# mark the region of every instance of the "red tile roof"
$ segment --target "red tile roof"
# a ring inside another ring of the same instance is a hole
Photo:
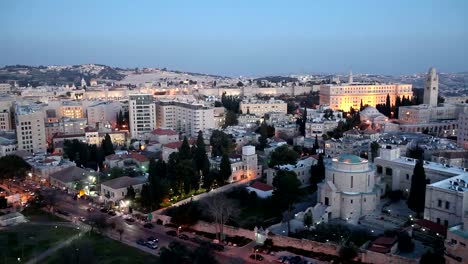
[[[390,246],[394,245],[395,242],[396,244],[397,238],[395,237],[379,237],[372,243],[375,244],[383,246]]]
[[[176,135],[179,134],[175,131],[170,129],[166,129],[158,128],[154,130],[151,133],[155,135]]]
[[[183,142],[184,141],[176,141],[178,142],[174,142],[168,143],[162,146],[173,149],[177,149],[180,148]],[[190,145],[193,145],[195,142],[195,140],[193,139],[189,139],[188,141]]]
[[[252,188],[257,189],[263,191],[269,191],[273,190],[273,186],[257,181],[254,182],[254,183],[249,186]]]
[[[420,226],[423,227],[424,227],[432,231],[440,234],[446,236],[447,230],[448,229],[444,226],[428,220],[424,219],[417,219],[415,223]]]

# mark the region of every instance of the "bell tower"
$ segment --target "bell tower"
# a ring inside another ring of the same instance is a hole
[[[426,78],[424,93],[423,103],[432,106],[437,106],[438,91],[439,85],[439,77],[436,72],[436,68],[430,68]]]

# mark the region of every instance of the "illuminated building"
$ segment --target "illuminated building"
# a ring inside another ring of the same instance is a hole
[[[362,83],[350,82],[352,83],[336,84],[322,84],[320,88],[320,105],[329,105],[334,110],[340,110],[349,111],[351,106],[355,109],[359,109],[362,101],[362,105],[368,105],[374,107],[378,104],[385,104],[387,96],[388,94],[390,97],[390,102],[394,105],[397,96],[412,98],[413,94],[411,84],[391,84],[369,83]]]

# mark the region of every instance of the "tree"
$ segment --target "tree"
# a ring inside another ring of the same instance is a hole
[[[57,193],[53,190],[47,190],[42,193],[42,195],[44,203],[49,209],[49,210],[53,212],[57,203],[58,203],[60,199],[59,198]]]
[[[228,155],[224,154],[220,162],[220,167],[219,174],[221,179],[223,179],[223,182],[227,181],[231,175],[232,173],[231,163],[229,158]]]
[[[411,147],[407,149],[407,157],[409,157],[415,159],[423,159],[424,157],[424,150],[418,145],[414,146],[416,147]]]
[[[198,189],[200,180],[200,176],[199,176],[198,172],[196,172],[194,168],[193,163],[191,160],[181,160],[176,166],[176,172],[177,178],[179,181],[179,192],[181,192],[183,186],[183,190],[185,194],[189,194],[192,189]]]
[[[174,207],[170,207],[170,209],[167,209],[167,214],[172,217],[171,218],[171,223],[172,223],[179,226],[191,226],[198,222],[200,218],[201,214],[201,210],[200,206],[198,202],[193,201]]]
[[[8,155],[0,158],[0,180],[2,180],[14,178],[23,178],[26,176],[27,172],[31,170],[31,166],[22,158],[18,156],[14,155]]]
[[[223,127],[225,128],[229,126],[234,126],[238,124],[238,117],[236,113],[230,110],[227,110],[225,116],[225,121]]]
[[[350,260],[354,259],[357,255],[358,250],[356,246],[351,242],[347,242],[340,246],[339,251],[339,255],[341,259],[346,260]]]
[[[105,216],[101,214],[92,214],[89,219],[91,226],[91,232],[96,228],[102,232],[103,231],[109,226],[108,224]]]
[[[203,176],[205,176],[209,174],[210,167],[210,163],[207,155],[202,131],[199,131],[194,155],[194,160],[196,169],[198,172],[202,172]]]
[[[103,150],[105,156],[106,156],[110,155],[115,154],[114,147],[111,139],[109,135],[110,134],[106,134],[103,140],[102,141],[101,146]]]
[[[191,152],[190,145],[186,136],[185,136],[182,143],[181,147],[179,149],[179,158],[182,160],[188,160],[192,159],[192,156]]]
[[[198,264],[216,264],[218,263],[216,259],[213,254],[212,250],[207,246],[209,245],[201,245],[200,247],[196,248],[194,252],[190,255],[192,255],[191,259],[193,262],[191,263]]]
[[[211,195],[204,199],[203,202],[204,207],[204,211],[207,212],[214,222],[216,227],[217,237],[219,241],[224,241],[224,233],[223,229],[226,222],[233,219],[238,216],[240,211],[239,206],[236,201],[228,198],[223,194],[219,194],[215,195]]]
[[[144,184],[142,187],[140,195],[141,196],[140,201],[141,206],[148,208],[151,207],[152,203],[151,192],[150,194],[149,184]]]
[[[125,199],[128,200],[133,201],[135,199],[136,193],[133,187],[134,186],[130,186],[128,187],[127,188],[127,192],[125,196]]]
[[[411,180],[411,184],[410,191],[407,203],[409,208],[417,213],[418,217],[424,210],[425,203],[426,181],[426,177],[422,159],[420,159],[416,162]]]
[[[317,136],[316,134],[315,139],[312,150],[312,154],[314,155],[316,154],[318,149],[320,148],[318,138],[318,134]]]
[[[373,141],[370,145],[371,153],[371,161],[374,162],[374,159],[379,156],[378,150],[379,152],[380,147],[379,143],[377,141]]]
[[[269,131],[269,126],[264,122],[263,121],[257,131],[260,135],[259,140],[259,147],[260,149],[264,149],[267,145],[268,141],[269,136],[270,138]],[[274,131],[274,126],[273,129]]]
[[[121,226],[117,228],[117,232],[119,233],[119,241],[122,241],[122,236],[124,232],[125,231],[123,227],[121,227]]]
[[[212,157],[222,156],[223,154],[227,154],[227,155],[231,154],[231,153],[235,147],[235,143],[232,142],[232,138],[225,133],[219,130],[214,130],[210,138],[210,144],[212,147]]]
[[[445,260],[443,254],[439,254],[430,250],[426,251],[421,257],[419,263],[422,264],[430,264],[441,263],[445,263]],[[459,261],[461,262],[461,258]],[[443,253],[442,251],[441,253]]]
[[[275,149],[271,155],[269,165],[272,167],[279,165],[292,164],[296,164],[297,161],[299,157],[297,153],[293,150],[288,147],[288,145],[281,145],[281,146]]]
[[[414,250],[414,246],[415,246],[410,236],[407,232],[403,231],[397,234],[398,242],[398,247],[399,251],[407,253],[411,252]]]
[[[166,264],[185,264],[192,263],[192,262],[189,256],[190,252],[187,248],[187,247],[179,243],[180,242],[173,241],[166,247],[161,248],[160,259],[161,263]]]
[[[279,170],[273,180],[273,186],[276,188],[273,192],[273,198],[279,206],[287,208],[288,213],[287,217],[288,229],[288,234],[290,234],[290,223],[292,207],[293,203],[297,201],[299,196],[299,189],[301,184],[297,177],[296,173],[292,171]]]
[[[313,224],[313,220],[312,211],[307,212],[304,216],[304,225],[307,227],[311,227]]]

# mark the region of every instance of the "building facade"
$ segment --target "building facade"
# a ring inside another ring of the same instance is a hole
[[[259,168],[258,163],[258,159],[257,155],[255,151],[255,146],[249,146],[251,145],[242,147],[242,155],[236,156],[231,156],[230,158],[232,174],[227,181],[230,183],[246,179],[252,180],[260,177],[261,168]],[[216,170],[219,170],[221,161],[221,157],[210,158],[211,167]]]
[[[41,106],[35,105],[16,105],[15,117],[17,136],[18,150],[24,150],[28,151],[32,153],[37,152],[45,152],[47,148],[45,127],[44,123],[45,115],[43,111]]]
[[[146,133],[153,131],[156,127],[156,108],[153,99],[152,95],[148,94],[141,94],[137,95],[129,95],[129,116],[130,134],[132,138],[142,139]]]
[[[374,107],[378,104],[385,104],[387,96],[388,94],[390,96],[390,100],[393,104],[398,96],[411,98],[413,97],[412,86],[411,84],[388,84],[366,83],[347,83],[343,84],[322,84],[320,88],[320,105],[329,105],[334,110],[340,110],[349,111],[350,107],[356,109],[360,108],[361,100],[364,105],[368,105]]]
[[[325,207],[325,215],[321,218],[325,221],[335,218],[339,218],[356,224],[360,217],[374,212],[378,204],[383,191],[380,185],[380,177],[376,177],[373,166],[366,160],[354,155],[348,154],[344,154],[334,159],[326,164],[326,176],[324,181],[318,185],[318,201],[320,205]]]
[[[263,100],[250,98],[245,100],[241,101],[240,105],[240,109],[243,114],[253,114],[260,117],[264,117],[265,114],[269,112],[277,112],[287,114],[287,102],[280,100],[275,100],[273,97],[269,100]]]
[[[465,149],[468,149],[468,115],[464,114],[460,114],[462,115],[459,115],[458,124],[457,137],[457,141],[458,145],[459,145]]]
[[[183,134],[194,137],[197,136],[198,132],[207,129],[215,128],[214,107],[192,102],[182,102],[173,100],[171,101],[159,101],[156,103],[157,115],[157,128],[165,128],[172,129]]]

